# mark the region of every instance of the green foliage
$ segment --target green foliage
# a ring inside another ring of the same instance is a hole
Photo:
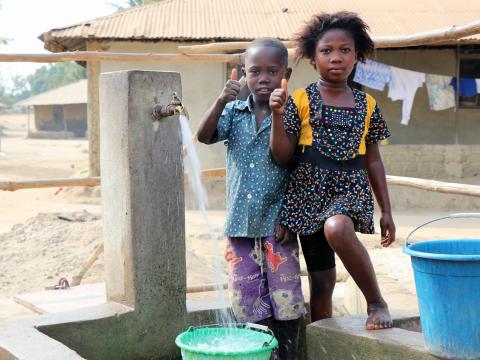
[[[17,102],[27,98],[57,87],[63,86],[86,78],[86,69],[73,62],[62,62],[64,63],[49,64],[38,69],[32,74],[25,77],[18,75],[12,76],[7,82],[4,78],[0,78],[0,102],[5,104],[11,106]]]
[[[61,63],[51,64],[43,66],[36,70],[34,74],[28,75],[27,80],[31,96],[44,92],[50,89],[65,85],[86,78],[86,69],[73,62],[65,62]]]

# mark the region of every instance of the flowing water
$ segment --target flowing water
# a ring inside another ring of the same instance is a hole
[[[185,155],[184,158],[184,165],[185,169],[188,174],[189,183],[192,191],[196,198],[198,207],[202,214],[204,222],[209,231],[210,239],[213,243],[215,263],[215,272],[216,276],[215,283],[216,290],[221,309],[215,313],[217,323],[224,325],[236,323],[231,314],[227,309],[227,301],[225,297],[225,293],[223,288],[222,267],[220,257],[221,252],[217,233],[208,218],[206,207],[208,203],[208,197],[202,182],[200,162],[194,146],[193,137],[186,116],[180,114],[179,118]]]

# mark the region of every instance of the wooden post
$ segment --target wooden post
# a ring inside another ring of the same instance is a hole
[[[27,138],[31,137],[30,136],[30,114],[31,106],[27,106]]]
[[[458,145],[459,141],[458,140],[458,115],[460,104],[459,94],[460,90],[460,45],[456,45],[456,77],[457,81],[456,82],[455,97],[454,120],[454,141],[455,145]]]
[[[94,177],[100,176],[100,135],[99,124],[100,120],[99,111],[99,77],[101,70],[101,63],[97,61],[87,61],[88,92],[87,118],[88,128],[89,152],[89,176]],[[87,50],[92,51],[97,51],[101,50],[99,41],[87,40]]]

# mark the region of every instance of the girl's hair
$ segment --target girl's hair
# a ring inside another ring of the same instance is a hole
[[[349,32],[354,40],[357,58],[359,61],[364,62],[368,58],[373,56],[375,50],[373,41],[368,33],[369,27],[356,13],[344,11],[332,13],[333,14],[322,13],[311,18],[294,38],[294,40],[297,44],[296,56],[297,60],[304,58],[314,60],[317,43],[328,30],[339,29]]]

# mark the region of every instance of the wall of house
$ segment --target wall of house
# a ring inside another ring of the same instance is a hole
[[[401,111],[401,102],[388,99],[386,89],[382,92],[367,89],[377,100],[380,105],[392,133],[390,144],[455,144],[455,118],[458,117],[458,132],[459,144],[480,144],[480,109],[459,109],[457,115],[453,109],[436,112],[429,110],[427,91],[425,86],[417,91],[409,126],[400,125]],[[214,63],[120,62],[102,62],[101,72],[129,69],[139,69],[177,71],[181,73],[183,85],[183,101],[190,114],[190,122],[193,130],[197,127],[203,114],[219,94],[227,77],[226,64]],[[456,67],[455,49],[420,49],[415,50],[379,50],[378,61],[412,70],[438,74],[454,75]],[[103,42],[102,51],[173,53],[177,52],[178,43],[118,42]],[[225,163],[225,147],[221,144],[207,146],[199,144],[197,147],[203,168],[223,167]],[[293,89],[304,86],[317,77],[308,61],[302,61],[298,64],[292,64],[293,72],[289,87]],[[389,163],[391,156],[385,159],[387,169],[397,166]],[[412,151],[409,147],[402,147],[401,152]]]
[[[56,130],[62,130],[63,128],[56,129],[53,123],[53,106],[49,105],[42,106],[34,106],[34,120],[35,126],[37,130],[45,130],[49,131]]]
[[[85,136],[87,127],[87,104],[69,104],[67,105],[63,105],[63,117],[65,118],[67,125],[67,131],[74,133],[75,136],[80,137]],[[64,131],[64,126],[63,121],[55,123],[54,120],[54,105],[43,105],[41,106],[34,106],[34,116],[35,126],[37,130],[46,131]]]
[[[222,63],[202,63],[194,62],[190,63],[148,62],[102,62],[101,71],[105,72],[129,69],[176,71],[181,72],[183,95],[182,100],[190,114],[190,122],[192,130],[197,128],[203,115],[220,93],[227,78],[227,65]],[[179,43],[165,42],[161,43],[119,42],[102,42],[102,50],[107,51],[136,52],[171,53],[176,53]],[[199,143],[197,149],[204,169],[225,166],[225,147],[222,143],[208,146]],[[308,83],[309,79],[314,78],[315,74],[305,63],[294,67],[294,73],[290,87],[296,88]],[[182,43],[183,46],[190,43]]]
[[[75,137],[82,137],[86,136],[87,126],[87,104],[69,104],[64,106],[63,113],[67,123],[67,130],[74,133]]]
[[[427,90],[425,86],[417,90],[415,97],[409,126],[400,125],[402,101],[391,101],[387,96],[388,88],[381,92],[370,89],[366,90],[376,98],[392,132],[390,143],[395,144],[455,144],[455,120],[457,118],[458,144],[480,144],[480,109],[467,109],[459,108],[457,114],[453,108],[441,111],[432,111],[429,107]],[[387,64],[411,70],[427,73],[452,76],[456,74],[456,60],[455,49],[416,49],[404,50],[386,49],[378,51],[377,60]]]

